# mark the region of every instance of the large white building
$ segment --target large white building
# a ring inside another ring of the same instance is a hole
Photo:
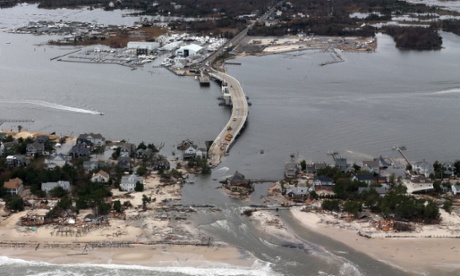
[[[135,49],[138,55],[142,54],[146,55],[152,53],[152,51],[159,48],[160,47],[160,43],[156,42],[128,42],[127,47],[129,49]]]
[[[176,56],[180,57],[184,57],[193,56],[203,51],[203,47],[200,46],[195,44],[191,44],[181,47],[175,52]]]

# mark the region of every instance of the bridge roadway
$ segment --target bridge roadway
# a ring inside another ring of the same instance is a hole
[[[245,125],[249,114],[249,109],[246,96],[238,80],[232,76],[218,71],[213,71],[213,75],[215,75],[227,83],[232,102],[232,113],[229,121],[214,141],[208,152],[210,161],[212,166],[216,166],[220,163],[223,156],[228,153],[230,148]],[[228,134],[232,135],[230,141],[225,140]]]

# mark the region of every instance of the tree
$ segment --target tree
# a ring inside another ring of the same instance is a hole
[[[134,191],[135,190],[137,192],[142,192],[144,189],[144,185],[142,184],[138,181],[137,180],[135,187]]]
[[[117,213],[121,213],[121,204],[120,200],[117,200],[113,202],[113,208]]]
[[[67,191],[61,187],[59,186],[58,186],[54,188],[49,191],[49,193],[51,197],[56,197],[60,198],[66,195],[67,195]]]
[[[300,164],[302,171],[306,171],[306,167],[307,165],[305,160],[302,160],[300,163]]]
[[[136,171],[136,174],[139,176],[143,176],[147,173],[147,169],[145,165],[141,165],[141,167],[140,165]]]
[[[142,197],[142,204],[144,209],[145,209],[148,202],[149,204],[152,200],[151,197],[148,197],[144,194]]]
[[[23,129],[22,125],[18,125],[18,132],[21,132],[22,128]]]
[[[324,200],[321,205],[324,210],[333,211],[338,211],[340,210],[339,205],[339,201],[337,200]]]
[[[343,207],[343,211],[349,212],[353,214],[356,218],[361,210],[362,212],[362,205],[360,201],[359,201],[350,200],[346,202]]]
[[[446,212],[450,213],[452,209],[453,203],[451,200],[445,200],[443,205],[442,207]]]
[[[13,195],[6,200],[6,206],[9,210],[22,211],[24,210],[24,203],[23,199],[19,196],[17,195]]]

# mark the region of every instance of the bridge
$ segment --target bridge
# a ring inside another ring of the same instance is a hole
[[[249,112],[248,104],[246,96],[238,80],[228,74],[216,71],[215,71],[209,75],[225,83],[226,83],[232,100],[232,114],[230,120],[214,141],[208,152],[210,162],[212,166],[216,166],[220,163],[223,156],[227,154],[232,145],[246,124]]]

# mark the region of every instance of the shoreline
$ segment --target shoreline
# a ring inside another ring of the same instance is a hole
[[[305,228],[318,234],[328,237],[349,247],[353,250],[363,253],[378,261],[402,270],[409,273],[425,274],[426,272],[456,274],[460,273],[460,265],[457,258],[460,248],[460,240],[456,238],[429,238],[423,237],[423,233],[417,237],[414,235],[406,237],[402,236],[394,238],[376,237],[369,238],[358,235],[358,229],[348,228],[338,224],[329,224],[325,223],[323,214],[300,211],[302,207],[293,207],[290,211],[294,219]]]
[[[43,248],[36,250],[32,248],[28,249],[1,248],[0,252],[0,256],[4,256],[10,259],[16,259],[34,262],[42,262],[53,265],[122,265],[150,267],[175,267],[179,266],[184,267],[190,266],[195,267],[212,267],[249,269],[258,261],[253,257],[248,258],[248,254],[241,252],[238,248],[226,245],[216,245],[207,247],[191,246],[159,245],[134,245],[128,248],[96,248],[88,250],[87,254],[71,249],[65,249]]]

